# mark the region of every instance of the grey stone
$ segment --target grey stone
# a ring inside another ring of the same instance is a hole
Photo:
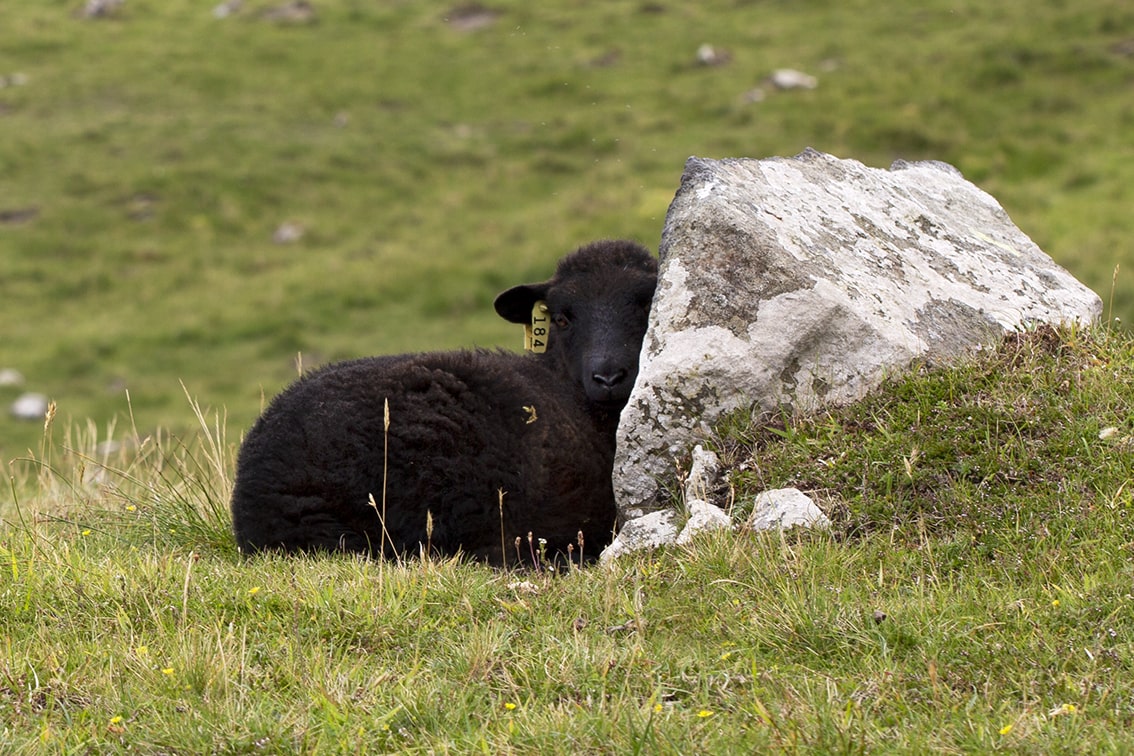
[[[623,554],[638,550],[653,549],[674,543],[682,545],[687,544],[699,533],[732,528],[731,518],[722,508],[705,500],[711,497],[719,497],[722,487],[728,487],[723,482],[723,467],[716,454],[697,444],[692,453],[692,460],[684,491],[688,516],[679,533],[678,525],[679,515],[673,510],[659,511],[630,519],[626,522],[613,542],[600,556],[600,561],[607,562]]]
[[[309,24],[315,22],[317,18],[314,6],[307,0],[292,0],[274,7],[270,7],[262,11],[262,17],[266,20],[285,25],[294,25]]]
[[[243,0],[225,0],[214,7],[212,12],[214,17],[218,19],[224,19],[234,15],[239,12],[243,4]]]
[[[815,89],[818,85],[818,81],[816,77],[793,69],[778,69],[773,72],[769,78],[774,87],[781,90],[804,89]]]
[[[490,27],[496,23],[500,17],[501,13],[474,2],[460,5],[449,11],[447,18],[449,25],[458,31],[469,32],[476,31]]]
[[[120,9],[125,0],[88,0],[84,6],[82,13],[83,18],[103,18],[108,17],[114,14]]]
[[[636,386],[622,417],[613,477],[621,516],[629,517],[661,507],[660,484],[672,477],[675,463],[723,417],[732,412],[806,411],[853,401],[915,360],[946,361],[974,351],[1030,324],[1093,321],[1102,313],[1101,299],[1056,264],[1013,224],[997,201],[943,162],[899,163],[885,171],[809,150],[793,158],[721,161],[691,158],[667,216],[660,251],[660,275]]]
[[[684,493],[686,502],[697,500],[710,501],[715,500],[722,485],[723,469],[719,458],[714,452],[706,450],[699,444],[693,448],[691,459],[691,466],[685,482]]]
[[[675,542],[681,546],[690,543],[693,537],[701,533],[719,530],[731,530],[732,526],[731,518],[724,510],[703,500],[694,499],[685,502],[690,516],[681,531],[677,536]]]
[[[758,495],[755,501],[753,510],[745,526],[751,530],[788,529],[795,526],[817,528],[829,528],[830,520],[808,496],[795,488],[785,488],[766,491]]]
[[[10,414],[17,419],[27,421],[40,421],[45,419],[49,404],[49,398],[42,394],[29,392],[21,395],[10,406]]]
[[[604,549],[600,556],[600,563],[607,563],[625,554],[645,549],[655,549],[661,546],[675,543],[678,533],[677,512],[672,510],[662,510],[626,522],[620,530],[612,543]]]
[[[17,370],[12,368],[4,368],[0,370],[0,387],[17,387],[23,385],[25,380],[23,375]]]
[[[286,221],[278,226],[273,233],[272,239],[274,243],[282,245],[295,243],[302,239],[306,231],[305,227],[300,223],[292,221]]]
[[[703,44],[697,49],[696,58],[698,64],[705,66],[718,66],[727,64],[731,61],[732,55],[726,50],[707,44]]]

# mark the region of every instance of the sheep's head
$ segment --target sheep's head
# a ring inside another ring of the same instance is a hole
[[[630,241],[599,241],[583,247],[560,261],[554,277],[545,282],[514,287],[500,294],[495,301],[496,311],[507,321],[530,325],[533,308],[540,302],[546,303],[549,326],[544,359],[555,360],[572,380],[581,386],[590,401],[605,408],[618,409],[625,405],[637,376],[640,350],[647,328],[649,310],[657,281],[657,262],[644,247]]]

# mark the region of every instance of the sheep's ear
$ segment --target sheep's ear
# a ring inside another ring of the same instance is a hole
[[[542,284],[530,284],[517,286],[500,293],[495,300],[494,305],[496,311],[501,317],[510,322],[519,324],[530,325],[533,307],[536,302],[545,299],[549,288],[548,283]]]

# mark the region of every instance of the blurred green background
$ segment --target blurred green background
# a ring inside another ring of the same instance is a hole
[[[305,366],[365,354],[474,345],[518,347],[521,333],[492,314],[491,298],[506,285],[547,277],[558,256],[595,237],[629,237],[655,248],[686,157],[759,157],[795,154],[808,146],[884,168],[896,158],[946,160],[996,197],[1026,234],[1102,296],[1111,315],[1134,318],[1134,5],[1127,0],[863,1],[489,0],[482,4],[402,0],[313,0],[309,3],[127,0],[103,15],[88,17],[84,0],[3,0],[0,17],[0,366],[23,373],[25,385],[0,387],[0,456],[7,460],[38,446],[42,424],[11,419],[5,408],[23,391],[43,392],[58,402],[60,420],[131,425],[185,432],[195,421],[179,382],[203,405],[226,411],[234,437],[256,417],[263,402],[294,377],[299,353]],[[782,67],[816,76],[816,89],[777,91],[767,78]]]

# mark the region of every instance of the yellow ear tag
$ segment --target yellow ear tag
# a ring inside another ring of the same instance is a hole
[[[533,305],[530,325],[525,324],[525,350],[538,354],[546,352],[549,334],[549,312],[545,301],[538,301]]]

